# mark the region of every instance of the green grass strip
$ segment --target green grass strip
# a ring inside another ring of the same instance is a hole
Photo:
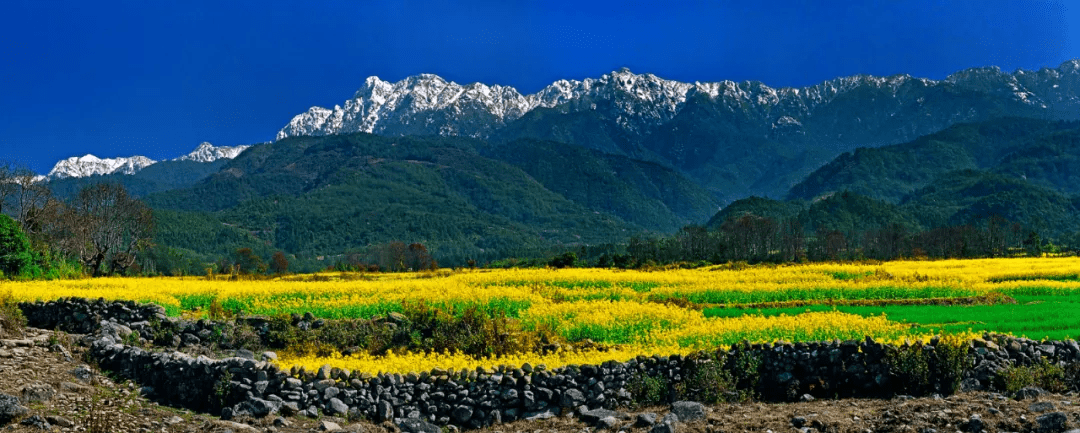
[[[749,314],[772,316],[783,314],[792,315],[810,311],[829,311],[834,310],[865,316],[885,314],[891,320],[914,325],[916,330],[931,332],[960,332],[965,331],[1006,333],[1037,339],[1077,339],[1080,335],[1080,294],[1072,293],[1061,295],[1020,295],[1010,293],[1018,304],[955,306],[925,305],[917,306],[839,306],[819,305],[803,307],[768,309],[711,308],[702,312],[707,317],[737,317]]]

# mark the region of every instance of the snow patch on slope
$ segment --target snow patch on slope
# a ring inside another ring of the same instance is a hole
[[[91,154],[78,157],[72,157],[59,161],[48,174],[47,177],[52,178],[84,177],[117,173],[126,174],[133,174],[158,161],[142,156],[136,156],[125,158],[99,158]]]
[[[194,150],[186,155],[173,159],[179,161],[212,162],[221,159],[233,159],[245,150],[251,145],[231,146],[215,146],[208,142],[203,142]]]

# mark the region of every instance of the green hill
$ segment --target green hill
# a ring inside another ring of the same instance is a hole
[[[1067,193],[1080,192],[1080,150],[1080,123],[1014,118],[1007,118],[983,122],[957,125],[907,143],[876,148],[862,148],[843,154],[812,173],[790,190],[787,198],[808,200],[837,191],[850,191],[897,203],[905,196],[927,185],[936,178],[950,172],[971,169],[984,170],[1006,174]]]
[[[718,203],[707,191],[674,170],[656,163],[640,161],[619,155],[607,154],[577,146],[549,141],[539,141],[526,139],[495,146],[486,155],[509,163],[526,172],[546,188],[590,209],[611,214],[627,221],[649,229],[672,233],[684,225],[700,223],[716,211]]]
[[[394,241],[425,243],[437,260],[446,265],[462,265],[467,259],[487,260],[513,255],[524,255],[554,248],[619,241],[645,229],[608,214],[591,209],[548,189],[529,174],[513,165],[478,154],[482,142],[461,138],[421,137],[392,138],[363,134],[320,137],[298,137],[254,147],[226,165],[221,171],[191,187],[148,196],[146,201],[157,210],[209,213],[215,222],[247,231],[271,249],[280,249],[300,257],[333,256]],[[210,252],[212,245],[188,245],[192,250]],[[171,221],[161,219],[159,231],[169,232]]]

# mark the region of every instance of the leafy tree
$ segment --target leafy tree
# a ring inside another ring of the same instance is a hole
[[[271,258],[270,269],[276,274],[284,274],[288,272],[289,263],[285,255],[282,251],[278,251],[273,254]]]
[[[413,270],[417,271],[430,269],[434,269],[436,266],[435,262],[424,245],[420,243],[414,243],[409,245],[408,250],[408,267]]]
[[[549,264],[554,268],[560,268],[573,267],[577,261],[577,257],[576,253],[572,252],[567,252],[552,259]]]
[[[244,274],[249,274],[264,273],[268,269],[266,265],[260,257],[253,253],[252,248],[238,248],[234,253],[234,262],[239,273]]]
[[[6,215],[0,214],[0,273],[9,276],[15,276],[31,270],[34,266],[34,256],[30,243],[18,224],[11,218]]]

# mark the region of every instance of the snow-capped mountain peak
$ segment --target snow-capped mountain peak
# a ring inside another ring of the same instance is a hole
[[[307,112],[294,117],[277,135],[278,140],[291,136],[335,134],[341,132],[362,132],[392,135],[425,134],[482,136],[509,120],[516,119],[534,107],[531,102],[511,87],[478,83],[462,85],[433,74],[419,74],[391,83],[374,76],[369,77],[351,99],[333,108],[311,107]],[[448,117],[474,119],[466,125],[450,121]]]
[[[233,159],[245,150],[251,146],[247,145],[235,146],[215,146],[208,142],[203,142],[194,150],[186,155],[174,159],[180,161],[211,162],[221,159]]]
[[[1072,83],[1080,79],[1080,61],[1063,62],[1058,68],[1007,73],[996,67],[972,68],[957,72],[940,81],[900,74],[888,76],[856,75],[831,79],[812,86],[774,88],[757,81],[682,82],[664,79],[652,74],[636,74],[626,67],[594,78],[557,80],[534,94],[524,95],[512,87],[475,83],[463,86],[433,74],[418,74],[393,83],[369,76],[351,100],[331,109],[315,107],[295,117],[277,133],[277,138],[363,132],[392,136],[429,134],[486,137],[537,108],[553,108],[563,112],[599,111],[630,134],[642,137],[675,118],[692,97],[695,105],[709,104],[716,109],[749,118],[762,119],[763,124],[797,126],[823,107],[829,107],[836,101],[861,100],[863,94],[872,94],[893,102],[887,109],[896,112],[901,109],[922,110],[924,99],[940,93],[926,93],[929,88],[963,91],[1006,100],[1066,118],[1074,118],[1080,103]],[[775,123],[785,116],[796,121]]]
[[[48,174],[48,178],[84,177],[116,173],[133,174],[144,168],[157,162],[144,156],[136,156],[125,158],[99,158],[91,154],[80,157],[72,157],[59,161]]]
[[[139,156],[112,158],[100,158],[92,154],[88,154],[80,157],[71,157],[57,162],[53,168],[42,180],[69,178],[79,178],[97,175],[120,174],[130,175],[158,162],[144,156]],[[203,163],[207,163],[222,159],[232,159],[251,146],[247,145],[233,146],[216,146],[204,141],[191,152],[183,156],[171,160],[174,161],[191,161]]]

